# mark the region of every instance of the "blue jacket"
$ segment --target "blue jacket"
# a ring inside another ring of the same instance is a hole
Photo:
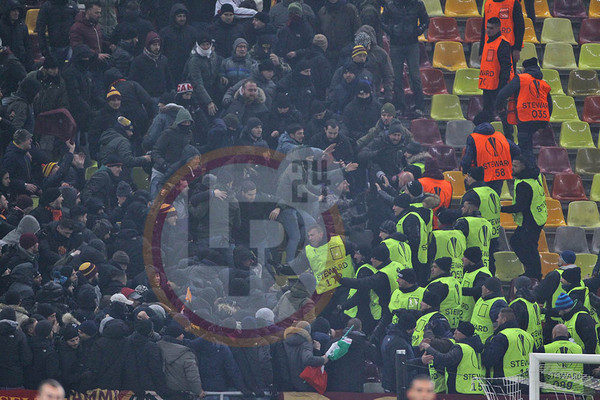
[[[239,389],[244,389],[241,373],[234,359],[230,349],[226,345],[213,343],[201,338],[197,338],[190,342],[190,346],[195,352],[198,359],[198,365],[203,388],[206,391],[225,391],[232,387]]]
[[[473,165],[477,166],[477,152],[473,138],[470,134],[467,138],[466,143],[465,153],[461,161],[461,168],[464,174],[467,174],[471,167]],[[475,127],[474,132],[484,135],[491,135],[495,132],[495,128],[491,124],[486,122]],[[511,158],[514,159],[520,156],[521,152],[520,148],[511,140],[507,139],[510,149]]]

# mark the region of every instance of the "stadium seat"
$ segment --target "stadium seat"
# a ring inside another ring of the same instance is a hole
[[[595,70],[600,69],[600,43],[588,43],[581,46],[579,60],[580,64],[579,68],[583,70],[590,69]]]
[[[502,251],[494,253],[496,272],[495,276],[503,282],[511,282],[515,278],[523,274],[524,272],[524,266],[519,260],[515,253],[511,251]]]
[[[456,159],[456,155],[453,147],[444,145],[435,145],[429,147],[429,153],[433,158],[437,160],[439,166],[442,171],[449,171],[458,169],[458,164]]]
[[[85,177],[86,181],[90,179],[91,177],[98,169],[97,165],[93,165],[91,166],[86,168],[85,173]]]
[[[443,171],[444,179],[452,184],[452,199],[454,200],[458,199],[459,201],[465,193],[464,174],[460,171]]]
[[[589,96],[584,99],[583,114],[583,121],[590,123],[600,123],[600,96]]]
[[[572,46],[567,43],[550,43],[545,46],[542,68],[549,68],[563,70],[577,69],[577,66]]]
[[[542,174],[542,180],[545,197],[549,198],[550,197],[551,197],[547,182],[545,174]]]
[[[425,36],[425,34],[421,34],[418,38],[418,41],[421,42],[428,42],[428,40]]]
[[[465,37],[464,42],[471,43],[480,42],[482,25],[482,17],[472,17],[467,20],[465,28]]]
[[[557,70],[550,69],[542,69],[543,79],[550,85],[551,89],[551,95],[557,95],[555,94],[566,95],[562,87],[560,76]]]
[[[502,200],[508,200],[512,201],[513,198],[508,186],[508,182],[506,179],[503,183],[501,191],[500,198]]]
[[[447,0],[445,3],[445,15],[448,17],[459,17],[464,18],[473,17],[477,17],[481,16],[477,8],[476,1],[474,0]]]
[[[426,145],[439,144],[443,144],[443,143],[437,121],[430,119],[420,118],[422,119],[415,119],[411,121],[410,130],[412,132],[414,140],[422,144]]]
[[[591,277],[596,264],[598,259],[598,255],[594,254],[585,253],[576,254],[576,259],[575,263],[581,270],[581,279],[587,279]]]
[[[465,56],[462,43],[458,42],[442,41],[435,44],[433,59],[433,68],[441,68],[450,71],[456,71],[467,67]]]
[[[562,17],[571,19],[578,18],[583,18],[587,17],[587,13],[583,0],[554,0],[553,13],[554,17]]]
[[[593,234],[591,252],[597,255],[600,251],[600,228],[595,228]]]
[[[469,68],[457,70],[454,79],[453,90],[453,94],[458,95],[472,96],[473,95],[482,95],[483,91],[478,88],[479,78],[479,69]]]
[[[546,147],[550,146],[551,147],[557,146],[553,129],[552,124],[548,124],[546,127],[535,132],[532,137],[533,144],[534,148]]]
[[[600,18],[600,0],[590,0],[589,13],[589,17],[592,18]]]
[[[471,45],[471,51],[469,59],[469,67],[474,68],[480,68],[480,55],[479,57],[480,42],[476,42]]]
[[[439,17],[444,16],[444,14],[441,5],[440,0],[423,0],[425,7],[429,17]]]
[[[511,251],[510,245],[507,237],[506,232],[502,226],[499,227],[498,247],[498,251]]]
[[[419,49],[420,55],[419,53],[420,61],[420,68],[428,67],[432,67],[429,57],[427,49],[425,46],[425,43],[421,42],[419,42]]]
[[[534,0],[534,3],[536,18],[541,19],[548,18],[552,18],[552,13],[551,15],[547,0]],[[526,8],[524,6],[524,2],[521,2],[522,8],[522,9]],[[526,12],[522,15],[526,16]]]
[[[449,17],[432,17],[429,22],[429,26],[427,32],[427,38],[429,42],[448,41],[462,41],[456,20],[456,19]]]
[[[521,51],[520,59],[517,63],[517,68],[522,68],[522,64],[525,59],[534,58],[538,58],[538,56],[535,44],[525,42],[527,43],[523,43],[523,47]]]
[[[460,120],[464,119],[458,96],[447,94],[441,94],[432,96],[431,111],[431,118],[439,121]]]
[[[576,121],[566,121],[561,124],[560,141],[560,146],[568,149],[591,148],[595,148],[593,141],[590,128],[588,122]]]
[[[579,44],[583,45],[587,43],[600,43],[600,19],[590,18],[583,20],[580,26],[579,35]]]
[[[546,203],[548,214],[548,218],[545,226],[549,228],[557,228],[560,226],[565,226],[566,224],[560,201],[546,197]]]
[[[148,179],[148,175],[144,170],[142,167],[134,167],[132,170],[132,175],[133,181],[137,188],[138,189],[149,190],[150,186],[150,183]]]
[[[581,96],[600,95],[600,81],[595,70],[574,70],[570,71],[567,92],[569,96]]]
[[[491,124],[495,129],[495,130],[504,134],[504,129],[501,121],[492,121]],[[517,137],[517,133],[518,133],[516,125],[514,125],[512,126],[513,132],[513,136],[516,144],[517,143],[518,143]]]
[[[446,125],[445,136],[446,141],[446,145],[462,148],[466,146],[466,140],[469,135],[473,132],[475,126],[472,121],[466,120],[456,120],[452,121],[448,121]]]
[[[423,94],[428,96],[432,96],[436,94],[448,94],[448,92],[443,74],[444,73],[440,70],[432,68],[423,68],[419,70],[422,83]]]
[[[25,25],[26,25],[28,29],[29,35],[37,35],[36,31],[35,33],[36,24],[40,9],[38,8],[32,8],[27,10],[25,18]]]
[[[600,149],[589,149],[580,149],[578,150],[575,162],[575,172],[579,174],[593,174],[600,173]]]
[[[479,114],[483,109],[483,100],[482,96],[470,96],[469,101],[467,113],[467,119],[472,121],[478,113]]]
[[[572,25],[570,20],[566,18],[549,18],[544,20],[540,40],[542,44],[553,43],[562,43],[577,44],[574,37]]]
[[[567,223],[570,226],[576,226],[584,228],[593,228],[600,227],[600,214],[598,210],[598,204],[593,201],[575,201],[568,204]]]
[[[590,200],[593,201],[600,202],[600,173],[596,173],[598,174],[594,174],[592,181],[590,192]]]
[[[506,230],[512,230],[516,229],[517,225],[514,221],[513,215],[508,213],[501,213],[500,216],[500,223],[502,227]],[[501,203],[502,206],[507,206],[512,205],[512,200],[510,201],[503,200]]]
[[[554,174],[564,172],[572,173],[567,151],[566,149],[559,147],[541,147],[538,156],[538,165],[542,173],[549,173]]]
[[[532,21],[530,18],[524,17],[525,25],[525,29],[524,34],[523,41],[531,43],[538,44],[540,43],[536,35],[534,26]]]
[[[554,271],[557,267],[558,269],[559,254],[555,253],[547,252],[540,252],[540,258],[542,270],[542,276],[545,277],[548,273]]]
[[[581,177],[577,174],[569,173],[561,173],[555,175],[553,181],[552,195],[551,197],[560,201],[572,201],[587,200]]]
[[[540,233],[539,239],[538,242],[538,251],[541,252],[549,252],[549,250],[546,235],[544,230],[542,229]]]
[[[553,110],[551,115],[550,122],[561,122],[575,120],[579,120],[579,118],[576,107],[573,97],[569,96],[560,95],[552,96],[553,106]]]

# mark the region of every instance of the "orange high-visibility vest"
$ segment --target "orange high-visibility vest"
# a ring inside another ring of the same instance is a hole
[[[475,143],[476,148],[477,166],[484,167],[484,181],[487,182],[498,180],[512,179],[512,161],[510,153],[510,146],[505,136],[501,133],[496,131],[491,135],[484,135],[477,133],[472,133],[471,136]]]
[[[485,21],[484,30],[489,18],[496,17],[500,19],[501,23],[501,36],[504,36],[511,46],[515,45],[514,25],[513,16],[513,10],[518,0],[505,0],[498,2],[491,0],[486,0],[484,8],[484,15]],[[485,41],[487,42],[488,37],[486,32]]]
[[[433,228],[438,229],[437,211],[442,207],[449,208],[452,197],[452,186],[450,182],[444,180],[440,180],[428,177],[424,177],[419,179],[425,193],[432,193],[438,195],[440,198],[440,205],[433,209]]]
[[[526,73],[519,74],[520,87],[518,97],[515,103],[515,96],[513,95],[510,100],[508,109],[507,120],[509,123],[514,125],[520,122],[537,121],[550,121],[550,116],[549,105],[547,99],[548,94],[551,89],[549,84],[542,79],[537,79]]]
[[[498,48],[503,40],[507,40],[501,35],[489,44],[487,41],[484,45],[481,60],[479,79],[479,89],[494,90],[499,88],[500,64],[497,55]],[[511,56],[510,76],[509,81],[514,77],[513,67],[512,66],[512,58]]]

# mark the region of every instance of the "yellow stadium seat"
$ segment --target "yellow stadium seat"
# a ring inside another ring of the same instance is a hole
[[[581,279],[587,279],[591,277],[599,255],[587,253],[581,253],[576,255],[576,259],[575,263],[581,270]]]
[[[566,224],[562,210],[562,207],[560,201],[546,197],[546,202],[548,214],[548,218],[545,227],[552,228],[552,227],[565,226]]]
[[[432,64],[434,68],[439,68],[451,71],[458,71],[456,70],[467,68],[466,60],[462,43],[458,42],[444,41],[439,41],[435,45]]]
[[[536,16],[536,18],[552,18],[547,0],[535,0],[534,4]],[[523,7],[524,6],[524,2],[522,2]]]
[[[545,47],[542,67],[561,70],[568,70],[577,69],[577,66],[572,45],[568,43],[548,43]]]
[[[586,69],[596,70],[600,69],[600,43],[586,43],[581,46],[580,50],[579,63],[579,68],[582,70],[588,70]]]
[[[575,120],[580,120],[577,111],[574,99],[570,96],[556,95],[552,96],[553,106],[553,110],[551,115],[550,122],[561,122]]]
[[[38,8],[34,8],[36,9],[31,9],[27,10],[25,18],[25,23],[28,29],[29,35],[38,35],[35,31],[38,16],[40,9]]]
[[[465,119],[461,109],[459,96],[447,94],[432,95],[431,113],[430,114],[432,119],[440,121],[459,120]]]
[[[513,230],[517,228],[517,226],[513,218],[513,214],[505,213],[501,213],[500,216],[500,223],[502,227],[506,230]],[[512,201],[501,201],[501,205],[504,206],[508,206],[512,204]]]
[[[495,252],[494,255],[496,270],[495,276],[499,279],[504,282],[509,282],[516,278],[524,273],[524,266],[519,260],[515,253],[511,251],[503,251],[499,252]]]
[[[34,195],[33,197],[32,195],[33,208],[34,208],[38,207],[40,198],[38,196]]]
[[[459,17],[464,18],[473,17],[477,17],[481,16],[479,13],[475,0],[446,0],[445,7],[445,15],[449,17]]]
[[[590,0],[589,13],[588,13],[590,18],[600,18],[600,0]]]
[[[91,178],[91,177],[98,169],[97,165],[93,165],[85,169],[85,179],[88,180]]]
[[[575,45],[578,44],[575,40],[571,22],[568,18],[549,18],[544,20],[540,41],[544,44],[561,42],[559,43],[567,43]]]
[[[525,29],[524,34],[523,41],[531,43],[538,44],[540,43],[536,35],[533,23],[531,19],[526,17],[524,18],[525,24]]]
[[[555,253],[547,252],[540,252],[540,258],[542,270],[542,276],[546,276],[550,272],[554,271],[558,266],[559,254]]]
[[[593,201],[600,202],[600,174],[594,174],[590,191],[590,195],[589,197],[591,201]]]
[[[568,207],[567,222],[569,226],[577,226],[589,229],[600,227],[600,215],[597,203],[593,201],[573,201],[575,202],[570,202]]]
[[[495,129],[497,131],[504,134],[504,128],[501,121],[492,121],[491,124]],[[517,135],[518,131],[516,125],[514,125],[512,126],[513,132],[513,137],[516,143],[518,144],[518,140]]]
[[[549,249],[545,232],[542,228],[538,242],[538,251],[541,252],[549,252]]]
[[[453,85],[453,94],[458,95],[465,95],[467,96],[480,95],[484,94],[482,90],[478,88],[479,78],[479,69],[471,68],[464,68],[466,69],[461,69],[456,72]]]
[[[574,70],[570,71],[568,83],[567,94],[570,96],[593,96],[600,95],[600,82],[595,70]]]
[[[443,171],[444,179],[452,184],[452,200],[458,199],[459,201],[465,193],[464,174],[460,171]]]
[[[150,184],[148,180],[148,175],[144,170],[142,167],[134,167],[132,170],[132,175],[133,181],[137,187],[137,189],[141,189],[148,190],[150,186]]]
[[[548,186],[545,174],[542,174],[542,179],[545,196],[546,198],[551,197]]]
[[[510,192],[507,181],[506,179],[503,183],[502,189],[500,197],[501,200],[505,200],[512,201],[512,197],[513,198]]]
[[[551,89],[551,95],[566,95],[562,87],[560,76],[557,70],[550,69],[542,69],[543,79],[550,85]]]
[[[591,148],[595,148],[593,141],[591,131],[588,123],[580,121],[566,121],[561,124],[560,141],[560,146],[568,149]]]

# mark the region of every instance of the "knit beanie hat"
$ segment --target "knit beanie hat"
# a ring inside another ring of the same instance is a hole
[[[565,250],[560,254],[560,258],[567,264],[574,264],[576,260],[576,256],[574,252],[570,250]]]
[[[50,335],[52,331],[53,323],[48,320],[42,320],[37,323],[34,330],[35,334],[35,336],[46,338]]]
[[[234,9],[232,4],[228,3],[226,3],[222,5],[219,12],[220,15],[229,12],[234,13]]]
[[[474,335],[475,330],[474,325],[467,321],[461,321],[456,329],[461,332],[464,336],[470,337]]]
[[[98,327],[95,321],[91,320],[86,320],[88,321],[84,321],[81,325],[80,324],[78,330],[89,336],[94,336],[96,335],[98,331]]]
[[[184,330],[180,324],[174,321],[171,321],[167,326],[164,331],[165,335],[176,338],[183,334],[184,334]]]
[[[573,307],[574,306],[574,302],[572,298],[567,294],[563,292],[558,297],[555,303],[555,304],[554,308],[559,311],[568,309]]]
[[[31,197],[27,195],[21,194],[22,195],[18,195],[15,204],[19,209],[24,210],[29,207],[33,207],[33,201]]]
[[[266,59],[259,64],[259,72],[266,71],[274,71],[275,69],[275,67],[272,60],[268,59]]]
[[[416,320],[413,313],[406,311],[408,310],[400,309],[396,312],[397,320],[396,325],[407,331],[416,328]]]
[[[438,294],[430,290],[426,290],[423,295],[423,297],[422,301],[426,304],[433,308],[437,308],[441,305],[441,300]]]
[[[52,187],[45,190],[44,191],[40,199],[40,204],[43,205],[48,205],[53,202],[60,196],[61,196],[61,193],[59,189],[55,187]]]
[[[62,334],[64,342],[74,338],[78,336],[78,325],[77,325],[73,323],[68,323],[63,330]]]
[[[296,15],[302,16],[303,12],[301,4],[298,2],[293,2],[289,4],[288,9],[288,13],[291,15],[295,14]]]
[[[390,255],[388,247],[384,244],[379,244],[381,245],[376,246],[372,251],[371,257],[379,261],[383,262],[389,260]]]
[[[42,170],[44,177],[48,177],[50,174],[52,170],[57,164],[56,162],[49,162],[47,163],[42,165]]]
[[[496,292],[500,292],[502,289],[501,285],[501,281],[498,278],[494,277],[488,277],[484,282],[484,286],[490,291],[495,293]]]
[[[476,247],[470,247],[465,250],[463,254],[465,258],[476,264],[480,262],[482,258],[482,253],[480,248]]]
[[[367,51],[365,47],[361,45],[356,45],[353,47],[352,54],[353,59],[355,56],[362,55],[362,54],[367,55]]]
[[[230,114],[226,114],[223,118],[223,120],[226,126],[231,129],[237,130],[239,126],[239,121],[238,117],[234,114],[228,113]]]
[[[398,278],[403,280],[410,284],[415,284],[416,282],[416,274],[413,268],[409,268],[405,269],[397,270],[397,274]]]
[[[132,189],[130,185],[126,182],[124,181],[120,181],[117,186],[116,192],[116,196],[119,197],[127,197],[132,193]]]
[[[423,195],[423,187],[419,180],[415,180],[408,182],[407,185],[406,184],[408,191],[413,197],[417,197]]]
[[[434,262],[439,268],[446,272],[450,271],[452,264],[452,259],[449,257],[443,257],[436,259]]]
[[[577,267],[573,268],[565,269],[562,274],[562,278],[566,280],[568,283],[573,284],[578,284],[581,280],[581,269],[580,267]]]
[[[313,44],[319,47],[324,51],[326,51],[328,46],[328,40],[326,36],[322,34],[318,34],[313,37]]]
[[[405,151],[410,154],[417,154],[421,152],[422,150],[421,145],[417,142],[411,142],[406,146],[406,150]]]
[[[31,233],[23,233],[19,239],[19,245],[24,249],[28,249],[34,246],[38,243],[38,238],[35,234]]]
[[[89,262],[84,262],[79,266],[78,270],[82,275],[86,277],[90,277],[94,275],[97,271],[97,267],[93,264]]]
[[[256,319],[260,318],[273,325],[275,316],[272,310],[268,308],[261,308],[256,312],[255,317]]]
[[[153,325],[152,320],[148,319],[143,319],[141,320],[137,320],[135,323],[135,331],[141,335],[147,337],[151,334],[153,327]]]
[[[394,222],[390,220],[385,220],[387,221],[382,222],[380,226],[379,227],[379,231],[388,234],[392,234],[396,232],[397,231],[396,226]]]
[[[106,100],[109,101],[112,99],[121,99],[121,93],[113,87],[111,87],[108,92],[106,96]]]
[[[366,48],[371,44],[372,40],[371,36],[367,33],[363,31],[362,31],[360,32],[359,32],[355,35],[354,40],[355,45],[361,45],[365,47]]]
[[[259,12],[254,15],[254,18],[260,21],[265,24],[267,24],[270,22],[270,18],[269,14],[266,13],[261,11],[262,12]]]
[[[384,113],[390,114],[394,116],[396,115],[396,111],[395,106],[391,103],[385,103],[382,107],[381,111],[382,115]]]
[[[538,66],[538,62],[537,58],[533,57],[523,61],[523,68],[525,68],[533,66]]]
[[[527,288],[531,288],[531,280],[529,277],[525,276],[519,276],[519,277],[515,279],[514,284],[515,289],[520,290],[518,289]]]
[[[403,193],[398,196],[394,199],[394,205],[400,207],[404,209],[410,207],[410,198],[407,194]]]

